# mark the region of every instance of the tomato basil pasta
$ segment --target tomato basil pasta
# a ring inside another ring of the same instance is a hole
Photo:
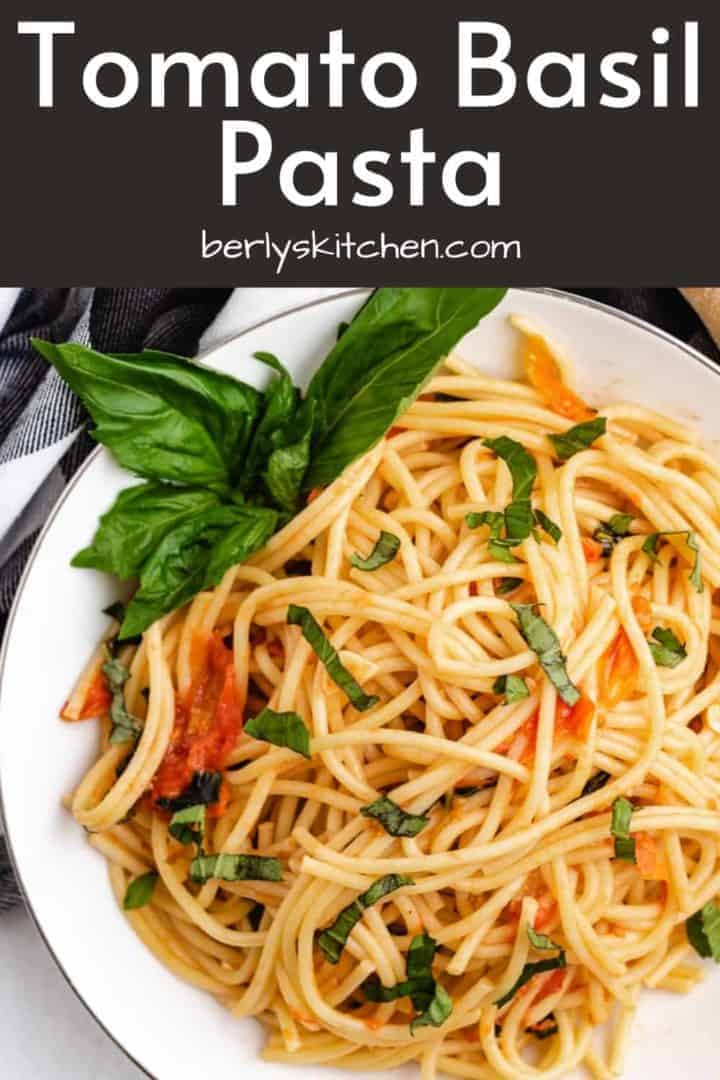
[[[639,995],[652,987],[686,993],[703,977],[699,956],[720,957],[720,617],[713,598],[720,583],[720,467],[689,428],[636,404],[614,403],[593,410],[571,389],[572,374],[537,333],[518,323],[527,377],[514,382],[489,378],[453,354],[382,441],[322,489],[256,553],[134,639],[119,641],[120,610],[62,712],[67,720],[102,716],[101,753],[67,803],[107,862],[114,891],[136,933],[166,966],[240,1017],[256,1016],[267,1030],[266,1059],[384,1071],[416,1061],[425,1080],[441,1075],[477,1078],[561,1077],[579,1066],[598,1079],[618,1075]]]

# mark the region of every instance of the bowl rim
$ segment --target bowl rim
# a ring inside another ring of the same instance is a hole
[[[151,1080],[159,1080],[118,1039],[98,1017],[90,1004],[82,995],[63,966],[43,928],[24,883],[6,820],[1,773],[0,774],[0,818],[9,859],[25,909],[55,965],[70,989],[92,1019],[111,1041],[138,1070]],[[641,318],[605,303],[560,289],[548,287],[522,287],[510,286],[508,291],[545,295],[600,312],[639,328],[685,352],[688,356],[716,375],[720,375],[720,368],[699,350]],[[10,638],[26,585],[38,553],[46,536],[69,495],[105,448],[99,444],[88,456],[64,488],[53,507],[34,544],[22,573],[8,616],[0,652],[0,698],[1,700]],[[217,352],[260,328],[294,314],[354,296],[362,296],[374,290],[367,287],[356,287],[342,290],[282,309],[253,323],[237,333],[229,334],[198,354],[195,359],[205,362]]]

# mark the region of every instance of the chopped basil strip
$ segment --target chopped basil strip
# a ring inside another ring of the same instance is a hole
[[[148,904],[152,898],[159,876],[155,871],[149,871],[130,882],[127,888],[123,902],[123,910],[133,910],[144,906]]]
[[[264,905],[260,903],[256,903],[249,911],[247,917],[253,931],[258,932],[265,909]]]
[[[500,695],[504,695],[508,704],[522,700],[528,697],[530,692],[525,679],[513,674],[498,677],[493,684],[493,693]]]
[[[581,792],[581,798],[591,794],[601,789],[610,781],[611,775],[602,769],[588,779]]]
[[[516,545],[522,540],[527,538],[531,533],[535,520],[529,499],[514,500],[506,508],[504,513],[507,538],[513,539]]]
[[[506,519],[505,514],[498,511],[468,512],[465,520],[469,528],[474,529],[484,525],[488,526],[490,534],[488,542],[488,550],[492,557],[498,561],[509,563],[515,563],[519,561],[512,553],[510,548],[519,544],[520,540],[500,538]]]
[[[561,947],[555,943],[546,935],[536,932],[530,924],[527,924],[527,935],[531,945],[536,949],[544,951],[553,950],[559,950]]]
[[[529,453],[520,443],[504,435],[497,438],[488,438],[484,440],[484,444],[506,463],[510,471],[513,484],[513,502],[525,500],[529,501],[537,475],[537,467],[533,458]]]
[[[253,855],[221,853],[209,855],[200,855],[193,859],[190,868],[190,876],[194,882],[204,883],[212,879],[231,881],[260,880],[278,882],[282,880],[282,866],[278,859]]]
[[[552,1012],[536,1024],[526,1028],[526,1033],[531,1034],[538,1039],[543,1040],[552,1036],[558,1033],[559,1029]]]
[[[379,699],[376,695],[367,695],[342,663],[337,652],[325,635],[321,627],[307,608],[291,604],[287,612],[287,624],[300,626],[304,637],[309,643],[324,666],[329,676],[346,695],[354,707],[360,711],[366,711],[378,703]]]
[[[642,546],[642,551],[650,557],[653,561],[657,561],[660,541],[663,538],[673,536],[684,536],[689,551],[693,553],[694,557],[692,569],[688,579],[698,593],[702,593],[704,587],[702,578],[701,561],[701,555],[695,534],[691,531],[679,530],[652,533],[648,535]]]
[[[534,509],[533,514],[535,523],[539,527],[557,544],[562,537],[562,529],[540,509]]]
[[[389,835],[397,837],[413,837],[419,834],[429,822],[429,818],[421,815],[413,815],[404,811],[390,798],[384,796],[361,809],[361,814],[365,817],[372,818],[378,821]]]
[[[629,829],[634,807],[628,799],[621,797],[615,800],[612,806],[611,832],[615,839],[615,858],[623,861],[636,862],[635,841],[630,835]]]
[[[404,886],[414,884],[412,879],[401,875],[391,874],[383,877],[374,882],[367,891],[359,896],[339,913],[334,922],[318,935],[318,944],[330,964],[336,964],[339,960],[344,947],[353,928],[360,920],[365,910],[392,892]]]
[[[139,720],[128,711],[125,705],[124,692],[124,686],[130,676],[127,668],[116,658],[105,662],[102,666],[102,672],[106,679],[112,695],[112,700],[110,708],[110,715],[112,723],[110,742],[114,744],[119,744],[139,739],[142,733],[142,727]]]
[[[495,1002],[499,1009],[512,1000],[516,993],[536,975],[558,969],[564,969],[567,965],[565,951],[561,950],[558,956],[535,962],[527,963],[515,983],[502,997]]]
[[[593,538],[601,544],[603,556],[609,556],[619,540],[629,535],[630,529],[633,519],[632,515],[619,513],[614,515],[607,521],[600,524],[593,534]]]
[[[368,1000],[378,1003],[388,1002],[409,996],[418,1014],[410,1024],[410,1031],[413,1035],[418,1028],[425,1026],[440,1027],[452,1012],[452,1000],[445,990],[435,979],[432,973],[432,965],[438,944],[428,935],[424,933],[413,937],[407,956],[406,979],[392,987],[384,987],[376,976],[372,976],[362,984],[363,991]]]
[[[158,806],[173,813],[199,805],[211,805],[218,801],[222,777],[220,773],[203,771],[195,773],[189,785],[181,794],[174,798],[160,797],[157,801]]]
[[[511,577],[506,577],[501,579],[499,584],[496,589],[496,594],[499,596],[504,596],[514,591],[524,583],[524,579]]]
[[[545,673],[556,689],[559,695],[566,704],[573,705],[580,699],[580,693],[569,678],[566,668],[566,660],[561,650],[559,641],[554,631],[535,611],[535,605],[521,604],[510,604],[517,616],[521,633],[528,646],[536,653],[539,662]]]
[[[497,561],[510,564],[519,562],[518,558],[512,554],[511,547],[517,546],[520,541],[505,539],[490,539],[488,543],[488,549],[492,558]]]
[[[660,667],[674,668],[687,657],[687,651],[670,628],[657,627],[653,630],[649,644],[650,650],[656,665]]]
[[[369,556],[364,558],[358,554],[352,554],[350,561],[352,566],[362,571],[369,572],[375,571],[393,560],[400,549],[400,539],[393,533],[382,531]]]
[[[592,420],[581,423],[560,434],[548,436],[558,457],[563,461],[568,460],[577,453],[589,448],[595,441],[606,433],[607,422],[605,417],[599,416]]]
[[[698,954],[703,958],[711,958],[716,962],[720,962],[720,909],[714,902],[709,902],[702,909],[686,920],[686,932],[688,940]]]
[[[198,804],[178,811],[174,814],[169,823],[168,830],[171,836],[183,845],[195,843],[202,850],[204,843],[207,807],[203,804]]]
[[[311,755],[310,750],[310,736],[307,728],[301,717],[296,712],[277,712],[265,707],[256,717],[247,721],[244,726],[245,733],[256,739],[270,743],[277,746],[291,749],[309,759]]]

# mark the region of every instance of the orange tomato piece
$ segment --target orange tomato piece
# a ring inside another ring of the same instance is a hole
[[[634,833],[636,864],[641,875],[645,880],[668,881],[668,873],[664,853],[660,848],[655,838],[647,832]]]
[[[632,606],[641,628],[645,631],[649,631],[652,620],[651,605],[649,600],[645,597],[637,594],[632,601]]]
[[[528,380],[553,410],[561,415],[577,422],[592,419],[597,413],[590,407],[563,382],[562,371],[547,342],[541,335],[527,333],[525,337],[523,357]]]
[[[582,537],[582,546],[586,561],[591,564],[599,561],[602,556],[602,544],[589,537]]]
[[[557,704],[555,733],[566,733],[578,738],[586,737],[595,711],[594,702],[582,695],[577,702],[571,706],[561,700]]]
[[[637,660],[625,630],[621,628],[618,632],[606,655],[604,667],[604,691],[603,698],[606,705],[613,707],[633,693],[636,687],[638,668]]]
[[[81,720],[98,717],[104,714],[109,710],[112,700],[112,696],[105,677],[102,671],[99,669],[88,689],[79,718]]]

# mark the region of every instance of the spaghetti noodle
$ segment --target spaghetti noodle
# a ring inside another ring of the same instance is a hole
[[[720,467],[685,426],[633,404],[604,407],[605,430],[572,455],[548,439],[595,415],[568,388],[541,337],[525,338],[530,382],[491,380],[454,356],[383,442],[319,494],[247,564],[231,568],[219,586],[151,626],[139,644],[114,645],[115,660],[129,673],[118,702],[141,726],[140,738],[113,737],[118,683],[103,696],[103,650],[96,653],[64,712],[69,719],[103,711],[103,751],[71,798],[72,812],[109,863],[112,886],[139,938],[176,974],[212,994],[238,1017],[257,1016],[267,1029],[266,1059],[383,1071],[416,1060],[426,1080],[439,1074],[475,1078],[560,1077],[581,1064],[597,1079],[617,1075],[642,987],[688,992],[700,979],[684,923],[720,892],[720,615],[712,599],[720,581]],[[519,498],[507,440],[530,455],[530,493]],[[128,905],[128,885],[149,884],[143,906]],[[509,506],[533,525],[518,540]],[[603,1025],[610,1047],[597,1042]]]

